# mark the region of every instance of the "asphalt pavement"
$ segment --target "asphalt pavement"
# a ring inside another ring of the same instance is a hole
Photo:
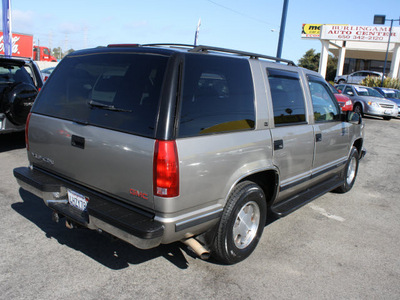
[[[27,165],[23,134],[0,135],[0,299],[400,299],[400,196],[399,172],[400,168],[400,120],[384,121],[378,118],[365,118],[366,129],[365,144],[368,154],[360,164],[357,180],[352,190],[346,194],[328,193],[286,217],[273,222],[266,227],[262,238],[254,253],[243,262],[232,266],[221,265],[212,260],[204,261],[198,258],[182,244],[163,245],[152,250],[140,250],[124,242],[87,230],[80,229],[70,230],[60,223],[54,223],[51,219],[51,212],[39,198],[19,188],[12,174],[13,168]]]

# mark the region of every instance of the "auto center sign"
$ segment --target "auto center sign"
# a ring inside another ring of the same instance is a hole
[[[353,41],[376,42],[388,42],[390,31],[390,27],[378,26],[364,26],[342,25],[323,25],[321,28],[320,38],[324,40],[334,40]],[[391,42],[400,42],[400,27],[393,27],[391,34]]]

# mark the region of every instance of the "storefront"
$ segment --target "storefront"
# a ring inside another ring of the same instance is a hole
[[[319,39],[322,45],[319,72],[322,76],[326,76],[326,70],[328,55],[328,51],[338,57],[337,75],[348,74],[360,70],[369,70],[382,72],[383,70],[388,41],[389,37],[390,27],[378,26],[331,25],[312,24],[303,24],[302,38],[309,39]],[[389,77],[400,78],[400,27],[393,27],[391,35],[386,68]]]

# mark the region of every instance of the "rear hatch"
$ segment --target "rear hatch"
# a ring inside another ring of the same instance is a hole
[[[165,72],[169,56],[164,53],[148,53],[107,49],[102,50],[79,52],[63,59],[42,90],[33,107],[29,125],[29,159],[34,165],[72,181],[129,203],[153,209],[153,158],[156,127]]]

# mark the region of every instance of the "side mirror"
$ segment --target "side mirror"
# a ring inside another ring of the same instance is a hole
[[[360,113],[351,111],[347,111],[342,113],[342,121],[347,122],[354,124],[361,124],[362,122],[362,117]]]

